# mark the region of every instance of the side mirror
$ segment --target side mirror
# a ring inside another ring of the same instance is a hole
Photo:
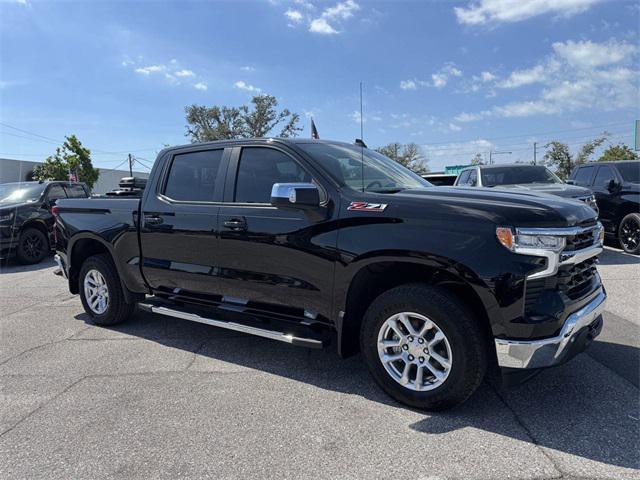
[[[610,192],[614,191],[617,187],[618,184],[617,183],[615,179],[612,179],[607,182],[605,182],[605,188]]]
[[[282,208],[308,209],[320,207],[320,193],[318,187],[312,183],[277,183],[273,185],[271,195],[271,205],[275,207]]]
[[[575,180],[567,179],[565,182],[566,184],[573,185],[575,184],[574,181]]]

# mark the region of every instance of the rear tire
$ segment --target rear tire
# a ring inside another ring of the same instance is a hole
[[[16,257],[19,263],[27,265],[41,262],[45,257],[49,251],[49,244],[45,234],[37,228],[29,227],[21,231],[16,251]]]
[[[630,213],[623,218],[618,228],[618,239],[623,250],[628,253],[635,254],[640,254],[640,214],[636,213]]]
[[[131,317],[135,310],[136,304],[126,302],[119,276],[111,258],[105,253],[88,257],[82,265],[79,276],[79,290],[82,303],[85,311],[89,316],[94,324],[102,326],[110,326],[123,322]]]
[[[394,288],[380,295],[369,307],[364,317],[360,334],[361,349],[370,373],[383,390],[399,402],[416,408],[434,411],[451,408],[465,401],[480,385],[488,368],[487,339],[477,319],[453,296],[441,289],[421,284],[411,284]],[[406,328],[407,319],[413,332]],[[394,358],[399,360],[387,361]]]

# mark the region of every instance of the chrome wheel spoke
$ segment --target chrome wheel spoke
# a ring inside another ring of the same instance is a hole
[[[107,311],[109,304],[109,293],[105,278],[98,270],[92,269],[85,275],[84,282],[84,291],[87,304],[92,312],[99,315],[104,313]]]
[[[443,376],[443,372],[440,371],[434,367],[431,363],[427,361],[425,365],[431,373],[432,373],[436,380],[441,380]]]
[[[388,348],[398,347],[402,345],[402,340],[399,338],[397,339],[383,340],[382,343],[383,348],[387,349]]]
[[[423,386],[424,369],[425,367],[421,365],[420,364],[417,368],[415,383],[415,389],[417,390],[421,390]]]
[[[414,328],[409,318],[406,314],[401,314],[397,317],[400,322],[405,328],[409,334],[413,336],[417,336],[417,333]]]
[[[430,349],[445,338],[443,333],[439,330],[429,342],[428,345],[429,349]]]
[[[382,360],[383,360],[384,363],[392,363],[399,360],[403,358],[403,355],[401,354],[397,354],[393,355],[385,355]]]
[[[435,359],[446,371],[450,368],[450,362],[439,354],[434,352],[430,353],[431,358]]]
[[[409,382],[409,375],[411,364],[407,362],[405,362],[404,368],[400,379],[400,383],[406,386]]]

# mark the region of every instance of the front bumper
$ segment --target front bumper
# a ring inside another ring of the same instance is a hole
[[[568,316],[559,334],[554,337],[529,341],[523,340],[495,339],[495,343],[498,365],[503,368],[532,369],[548,367],[561,364],[586,347],[587,343],[600,333],[601,327],[601,321],[600,317],[606,305],[606,293],[601,286],[599,293],[588,303]]]

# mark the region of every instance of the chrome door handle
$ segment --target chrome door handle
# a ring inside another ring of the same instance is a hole
[[[144,221],[145,225],[159,225],[163,223],[163,221],[162,217],[155,215],[145,215],[144,217]]]
[[[224,226],[229,229],[234,230],[246,230],[247,228],[247,223],[245,219],[241,218],[234,218],[224,222]]]

